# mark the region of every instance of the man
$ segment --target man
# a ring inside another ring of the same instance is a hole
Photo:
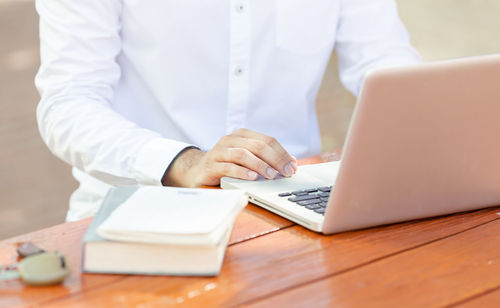
[[[405,64],[419,61],[418,55],[410,45],[407,33],[399,19],[394,0],[226,0],[222,1],[126,0],[38,0],[36,4],[40,19],[41,66],[35,82],[42,97],[36,113],[42,137],[54,154],[73,165],[73,174],[80,183],[79,189],[72,195],[67,220],[80,219],[94,214],[110,185],[172,185],[193,187],[218,184],[221,177],[226,175],[251,180],[260,175],[271,179],[277,175],[292,176],[296,169],[296,159],[320,153],[320,139],[314,103],[322,77],[333,48],[337,49],[341,81],[351,92],[358,94],[365,72],[376,67]]]

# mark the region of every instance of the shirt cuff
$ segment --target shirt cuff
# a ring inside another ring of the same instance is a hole
[[[160,186],[162,185],[161,181],[164,174],[167,169],[180,152],[189,147],[194,147],[193,145],[181,142],[162,138],[158,138],[150,141],[140,150],[136,158],[133,168],[133,173],[139,185],[149,185]]]

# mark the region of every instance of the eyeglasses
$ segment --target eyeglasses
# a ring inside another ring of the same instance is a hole
[[[4,266],[0,266],[0,281],[5,280],[10,280],[19,278],[25,283],[29,285],[44,286],[59,284],[69,275],[69,269],[67,265],[66,258],[58,252],[47,252],[44,250],[31,243],[25,243],[17,248],[18,255],[23,258],[20,262],[10,265]]]

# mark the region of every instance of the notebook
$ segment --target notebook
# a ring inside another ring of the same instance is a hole
[[[220,190],[149,187],[141,188],[119,187],[110,190],[96,216],[89,227],[83,239],[82,260],[82,271],[90,273],[137,274],[160,275],[187,275],[214,276],[220,271],[234,221],[236,216],[247,203],[247,198],[243,193],[227,194]]]

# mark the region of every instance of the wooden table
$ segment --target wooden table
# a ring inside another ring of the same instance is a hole
[[[348,307],[371,306],[416,307],[451,306],[474,307],[500,307],[500,208],[494,208],[328,236],[317,234],[269,212],[249,204],[237,219],[221,272],[216,278],[198,277],[165,277],[81,274],[80,269],[81,240],[91,219],[68,223],[5,240],[0,242],[0,265],[15,262],[17,244],[28,240],[50,251],[58,250],[67,256],[72,272],[63,285],[50,287],[26,287],[18,280],[0,282],[0,307],[54,306],[71,307],[144,307],[183,306],[215,307],[220,306],[319,307],[323,306]]]

